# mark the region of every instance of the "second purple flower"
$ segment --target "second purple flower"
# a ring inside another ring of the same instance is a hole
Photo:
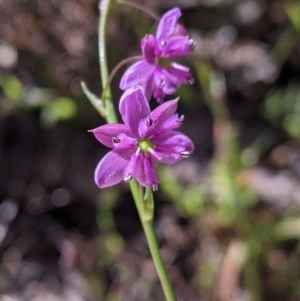
[[[180,9],[176,7],[170,10],[164,14],[159,23],[157,28],[156,37],[149,35],[142,39],[141,46],[143,56],[143,60],[132,65],[124,74],[120,83],[120,88],[124,91],[136,85],[140,85],[144,88],[146,96],[149,100],[152,95],[160,102],[166,94],[173,94],[183,84],[193,84],[193,79],[188,68],[172,61],[173,58],[188,55],[195,45],[194,41],[188,37],[185,31],[177,22],[181,15]]]

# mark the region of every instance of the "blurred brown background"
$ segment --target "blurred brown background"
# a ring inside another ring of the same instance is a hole
[[[186,117],[182,130],[194,140],[197,149],[192,157],[174,166],[159,167],[161,182],[156,198],[156,229],[162,252],[179,300],[258,301],[300,300],[299,207],[300,71],[300,5],[298,1],[260,0],[202,0],[155,1],[136,1],[161,16],[170,7],[179,6],[183,14],[181,20],[197,44],[192,56],[182,59],[182,63],[189,66],[195,78],[194,86],[182,87],[178,93],[181,98],[178,112]],[[85,97],[79,84],[83,79],[95,94],[101,94],[98,54],[98,1],[92,0],[0,0],[0,292],[2,301],[33,300],[105,300],[140,301],[163,300],[161,290],[127,185],[122,184],[117,187],[100,191],[93,182],[94,169],[106,151],[87,130],[105,123]],[[139,41],[147,33],[155,31],[155,20],[132,6],[114,2],[108,21],[107,40],[110,69],[123,59],[140,53]],[[114,101],[117,105],[121,93],[117,86],[124,67],[112,82]]]

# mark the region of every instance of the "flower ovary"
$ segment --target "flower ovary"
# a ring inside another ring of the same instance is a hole
[[[144,152],[146,153],[150,153],[150,151],[149,150],[153,148],[153,145],[151,141],[145,139],[141,139],[143,140],[140,140],[138,144],[140,149]]]
[[[155,59],[155,63],[162,68],[166,69],[170,68],[170,67],[172,63],[172,61],[170,59],[157,57]]]

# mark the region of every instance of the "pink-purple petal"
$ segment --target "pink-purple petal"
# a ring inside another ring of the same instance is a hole
[[[153,68],[150,74],[146,79],[144,83],[144,84],[140,85],[143,87],[144,91],[144,94],[149,102],[152,96],[155,84],[154,81],[154,76],[153,76],[155,68]]]
[[[164,85],[162,87],[164,94],[169,95],[175,93],[179,87],[183,84],[188,84],[191,79],[192,78],[188,68],[179,64],[173,63],[172,63],[171,67],[167,69],[162,69],[160,74],[155,74],[155,78],[156,82],[159,82],[159,78],[160,76],[160,81],[164,81]]]
[[[155,57],[155,56],[156,38],[152,35],[147,35],[146,37],[142,39],[141,44],[142,53],[144,58],[147,62],[151,64],[154,63]]]
[[[165,94],[163,90],[166,83],[166,80],[169,80],[165,77],[168,76],[168,72],[166,72],[166,69],[162,68],[158,66],[157,66],[154,72],[154,79],[155,87],[157,90],[156,94],[161,96]],[[156,98],[158,97],[153,96]],[[161,93],[163,94],[160,94]]]
[[[162,46],[162,42],[167,40],[174,32],[175,31],[178,19],[181,17],[181,13],[180,8],[176,7],[166,12],[162,17],[158,25],[157,31],[156,34],[156,38],[159,44],[159,47]]]
[[[177,79],[174,75],[169,73],[167,69],[160,68],[156,68],[154,75],[155,88],[156,90],[153,97],[158,98],[155,96],[159,96],[162,97],[165,95],[169,95],[175,93],[180,84]]]
[[[153,91],[153,97],[158,101],[156,102],[161,103],[163,101],[165,94],[161,86],[159,85],[155,85]]]
[[[137,139],[127,135],[124,132],[116,137],[117,138],[115,143],[113,143],[114,147],[114,149],[120,152],[121,151],[131,151],[132,153],[136,150],[137,146]]]
[[[171,116],[175,114],[177,108],[178,102],[177,100],[171,100],[165,102],[159,106],[150,113],[150,117],[155,125],[159,125],[160,124],[166,120]]]
[[[188,36],[188,33],[185,27],[182,25],[178,23],[175,28],[175,30],[173,34],[173,36]]]
[[[183,158],[182,152],[190,154],[194,151],[194,145],[190,138],[183,134],[179,132],[175,131],[171,131],[164,134],[160,135],[152,140],[155,145],[155,151],[161,158],[160,162],[168,164],[173,164],[179,161]]]
[[[143,60],[142,60],[130,66],[123,75],[121,79],[120,84],[119,86],[121,90],[125,91],[130,88],[134,86],[139,85],[146,87],[150,84],[147,82],[152,80],[152,79],[155,66],[150,64]]]
[[[188,37],[176,36],[172,36],[168,41],[164,52],[166,57],[170,58],[174,58],[180,56],[184,56],[189,55],[191,51],[193,46],[194,45],[192,40]]]
[[[108,124],[101,126],[93,130],[94,135],[97,139],[100,142],[104,145],[110,148],[113,148],[113,142],[111,138],[116,137],[122,133],[124,133],[128,135],[130,135],[130,130],[123,124]]]
[[[155,170],[154,164],[154,160],[152,156],[141,152],[137,155],[133,156],[132,161],[133,161],[132,166],[132,175],[142,186],[147,187],[151,187],[154,185],[158,184],[159,182],[158,176]]]
[[[154,129],[152,123],[150,126],[149,122],[149,118],[147,117],[140,121],[138,129],[139,133],[139,137],[142,138],[150,137]]]
[[[169,132],[180,127],[181,125],[180,119],[177,114],[175,114],[171,116],[166,120],[156,127],[154,131],[153,132],[152,136],[154,136],[154,137],[162,134],[163,133]]]
[[[95,173],[95,177],[94,175],[95,182],[99,188],[103,188],[112,186],[117,184],[121,182],[124,178],[124,171],[129,162],[131,156],[130,153],[120,155],[119,153],[113,150],[109,152],[106,156],[104,156],[97,166]]]
[[[147,117],[150,113],[150,109],[149,104],[144,94],[144,89],[140,86],[135,86],[125,91],[120,100],[119,105],[119,110],[125,125],[129,127],[134,137],[138,137],[138,127],[141,120]]]
[[[152,111],[149,116],[141,121],[139,125],[139,136],[142,138],[150,138],[154,136],[158,133],[160,133],[166,130],[170,130],[180,127],[181,123],[176,113],[174,116],[177,106],[177,100],[171,100],[162,104]]]

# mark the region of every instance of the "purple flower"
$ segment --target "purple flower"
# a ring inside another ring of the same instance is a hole
[[[125,90],[136,85],[141,85],[145,90],[146,96],[149,100],[152,94],[160,103],[165,94],[174,94],[181,84],[193,84],[193,79],[188,68],[171,60],[176,57],[188,55],[195,45],[194,41],[188,37],[184,28],[180,25],[177,22],[181,15],[180,9],[176,7],[170,10],[164,14],[159,23],[157,28],[156,37],[149,35],[142,39],[141,46],[143,56],[143,60],[139,61],[131,66],[124,74],[120,83],[120,89]]]
[[[177,107],[177,100],[167,101],[155,109],[151,112],[142,87],[138,86],[128,89],[122,96],[119,104],[119,108],[124,124],[109,124],[98,127],[92,131],[97,139],[103,144],[112,149],[99,163],[95,171],[95,181],[99,188],[105,188],[117,184],[123,180],[128,181],[133,177],[143,186],[157,190],[157,185],[159,181],[154,165],[156,161],[168,164],[172,164],[190,156],[194,148],[193,142],[188,137],[181,133],[173,130],[179,127],[183,120],[183,116],[179,117],[175,112]]]

